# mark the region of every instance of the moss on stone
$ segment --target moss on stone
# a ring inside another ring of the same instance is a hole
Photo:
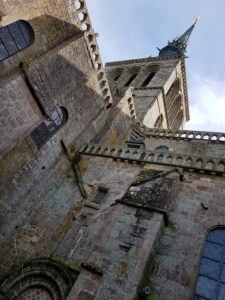
[[[53,255],[50,257],[51,261],[58,263],[63,267],[66,269],[68,269],[74,271],[78,273],[80,273],[81,269],[81,266],[77,264],[65,262],[61,257],[55,256]]]
[[[85,202],[81,201],[77,203],[76,204],[73,208],[67,215],[65,223],[63,224],[59,230],[58,239],[62,237],[67,232],[71,225],[74,219],[76,213],[80,212],[80,211],[84,205],[84,203]]]
[[[175,222],[169,221],[168,223],[168,227],[172,229],[171,230],[175,231],[176,229],[177,231],[177,224]]]
[[[84,206],[88,207],[98,210],[102,209],[101,208],[101,206],[89,200],[85,200],[84,202]]]
[[[112,133],[107,144],[111,147],[111,146],[115,145],[116,141],[117,143],[118,137],[118,133],[116,131],[112,131]]]
[[[134,185],[138,185],[142,183],[144,183],[150,180],[161,173],[162,173],[162,171],[149,169],[145,169],[141,171],[138,175],[136,179],[133,184]]]
[[[88,262],[86,263],[82,263],[82,267],[88,270],[101,276],[103,275],[103,269],[95,263],[93,262]]]
[[[87,165],[84,159],[82,158],[81,158],[78,164],[79,170],[81,174],[84,174],[85,173],[87,169]]]
[[[79,202],[75,205],[75,206],[73,210],[74,215],[75,214],[80,212],[84,205],[84,201],[83,200]]]
[[[156,293],[152,293],[145,299],[150,300],[160,300],[160,299],[159,295],[155,294]]]
[[[128,262],[126,261],[121,261],[119,265],[119,273],[118,278],[120,282],[121,283],[122,283],[126,280],[128,269]]]

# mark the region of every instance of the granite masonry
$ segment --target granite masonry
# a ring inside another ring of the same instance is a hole
[[[225,134],[216,132],[185,131],[183,127],[190,117],[185,69],[185,49],[196,22],[182,35],[160,50],[159,56],[107,63],[104,68],[85,0],[18,1],[8,0],[0,2],[0,128],[1,135],[0,152],[0,299],[67,300],[122,300],[139,299],[158,300],[225,299],[224,263],[225,243]]]

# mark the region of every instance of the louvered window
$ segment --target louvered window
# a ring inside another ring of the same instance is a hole
[[[105,189],[99,188],[92,201],[97,204],[101,204],[105,197],[107,193],[107,190]]]

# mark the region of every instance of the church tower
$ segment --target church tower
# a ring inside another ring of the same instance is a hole
[[[198,20],[182,35],[176,38],[165,47],[159,50],[159,57],[152,57],[137,59],[122,61],[110,62],[106,64],[106,71],[112,94],[116,103],[121,97],[127,101],[127,109],[126,113],[141,123],[150,128],[175,129],[183,129],[184,124],[189,120],[189,110],[186,75],[185,68],[185,54],[190,36]]]

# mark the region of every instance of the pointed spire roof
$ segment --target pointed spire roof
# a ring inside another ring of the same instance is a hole
[[[159,56],[164,56],[181,55],[185,55],[188,43],[189,40],[193,30],[195,27],[195,26],[200,19],[200,17],[196,17],[194,24],[193,23],[184,34],[174,39],[172,42],[168,41],[168,45],[165,47],[161,49],[159,49]]]

